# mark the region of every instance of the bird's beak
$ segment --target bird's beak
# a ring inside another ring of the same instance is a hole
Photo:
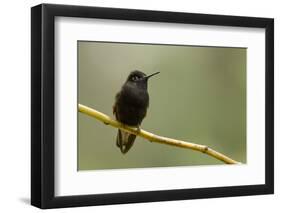
[[[146,80],[155,75],[159,74],[161,72],[156,72],[152,74],[145,77]]]

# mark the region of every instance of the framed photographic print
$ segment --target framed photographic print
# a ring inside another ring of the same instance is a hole
[[[273,150],[274,120],[274,20],[270,18],[244,17],[172,12],[77,6],[42,4],[31,8],[31,84],[32,135],[31,140],[31,204],[41,208],[52,208],[190,199],[265,194],[274,193],[274,154]]]

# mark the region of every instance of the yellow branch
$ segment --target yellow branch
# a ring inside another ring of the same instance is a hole
[[[83,113],[95,118],[100,121],[108,125],[121,129],[125,131],[136,135],[144,138],[152,142],[155,142],[185,148],[190,149],[204,153],[209,155],[228,164],[238,164],[240,163],[236,161],[210,148],[206,146],[174,139],[160,136],[153,134],[147,131],[141,129],[139,130],[136,128],[125,125],[113,119],[107,115],[89,107],[79,104],[79,112]]]

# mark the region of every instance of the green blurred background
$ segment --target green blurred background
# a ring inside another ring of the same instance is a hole
[[[78,99],[79,103],[86,105],[109,115],[113,117],[112,108],[116,94],[124,83],[130,71],[138,69],[148,74],[158,71],[162,73],[150,79],[148,89],[150,97],[150,106],[141,127],[153,133],[160,135],[206,145],[238,161],[246,163],[246,48],[225,48],[211,47],[137,44],[78,41]],[[78,170],[114,169],[119,168],[135,168],[156,167],[223,164],[219,161],[199,152],[150,142],[138,137],[130,151],[124,156],[116,145],[117,129],[108,126],[82,113],[78,113]]]

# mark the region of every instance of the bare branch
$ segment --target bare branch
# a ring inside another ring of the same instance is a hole
[[[232,159],[227,156],[220,153],[204,145],[197,144],[189,142],[174,139],[160,136],[154,134],[144,130],[128,126],[117,121],[113,119],[107,115],[89,107],[79,104],[79,112],[83,113],[95,118],[100,121],[108,125],[110,125],[116,128],[121,129],[132,134],[142,137],[150,141],[151,142],[155,142],[184,148],[191,149],[197,151],[199,151],[215,158],[222,161],[227,164],[238,164],[240,163]]]

